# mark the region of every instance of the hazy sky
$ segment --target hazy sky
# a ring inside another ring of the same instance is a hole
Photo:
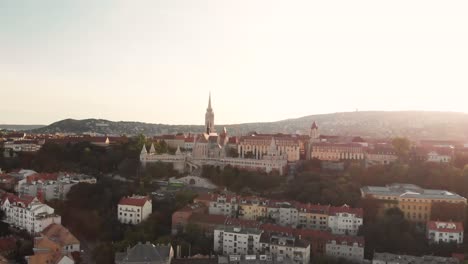
[[[175,0],[158,1],[76,0],[0,0],[0,123],[29,124],[46,124],[65,118],[99,118],[175,124],[203,124],[209,90],[212,94],[215,122],[219,124],[277,120],[321,113],[361,110],[435,110],[468,112],[468,1],[415,1],[407,0],[377,1],[315,1],[235,0],[231,1]]]

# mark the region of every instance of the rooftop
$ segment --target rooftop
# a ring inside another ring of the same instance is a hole
[[[464,200],[466,203],[466,198],[463,197],[455,193],[446,190],[424,189],[418,186],[411,184],[405,184],[395,183],[384,187],[380,186],[366,186],[361,188],[361,191],[365,197],[365,195],[379,195],[392,196],[404,198],[415,198],[438,199],[443,199]]]

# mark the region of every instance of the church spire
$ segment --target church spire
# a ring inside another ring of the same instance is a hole
[[[208,107],[205,116],[205,130],[207,134],[213,133],[215,132],[214,123],[214,113],[211,104],[211,91],[209,94],[209,98]]]
[[[209,99],[207,111],[212,111],[211,102],[211,92],[209,92]]]

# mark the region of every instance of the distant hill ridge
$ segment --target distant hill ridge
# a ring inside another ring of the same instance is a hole
[[[362,112],[349,112],[313,115],[273,122],[267,122],[221,125],[217,125],[216,130],[221,131],[224,125],[231,135],[241,135],[253,131],[261,133],[308,133],[311,123],[316,120],[321,134],[348,135],[359,135],[364,137],[385,138],[403,136],[413,139],[441,139],[468,140],[468,114],[452,112],[410,111],[387,112],[383,111],[364,111]],[[30,130],[34,133],[95,133],[111,135],[131,135],[144,134],[149,136],[154,135],[185,132],[199,133],[203,131],[203,125],[176,125],[154,124],[139,122],[121,121],[117,122],[100,119],[87,119],[81,120],[65,119],[44,127]]]

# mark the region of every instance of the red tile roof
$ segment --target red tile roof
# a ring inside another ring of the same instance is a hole
[[[20,197],[12,193],[4,193],[1,200],[3,205],[7,198],[8,199],[10,203],[16,203],[20,202],[24,204],[27,206],[37,197],[26,195],[24,195]]]
[[[363,209],[361,208],[352,208],[347,205],[344,205],[340,207],[330,207],[329,214],[329,215],[333,215],[333,216],[339,213],[345,213],[354,214],[359,217],[363,217]]]
[[[134,196],[130,197],[122,197],[119,202],[119,205],[126,205],[143,207],[147,201],[150,201],[150,198],[145,196],[146,197],[139,197]]]
[[[38,173],[36,174],[32,174],[34,175],[27,176],[27,182],[29,183],[37,181],[41,181],[52,180],[56,181],[58,178],[58,174],[56,173]]]
[[[464,225],[460,222],[450,222],[432,221],[428,221],[427,224],[427,230],[432,230],[440,232],[455,233],[459,233],[464,231],[463,226]],[[438,223],[444,226],[437,226]]]
[[[358,236],[354,236],[336,235],[331,235],[328,240],[329,242],[334,241],[336,241],[336,244],[340,244],[347,243],[345,244],[352,245],[353,243],[357,243],[361,246],[364,247],[365,244],[364,237]]]

